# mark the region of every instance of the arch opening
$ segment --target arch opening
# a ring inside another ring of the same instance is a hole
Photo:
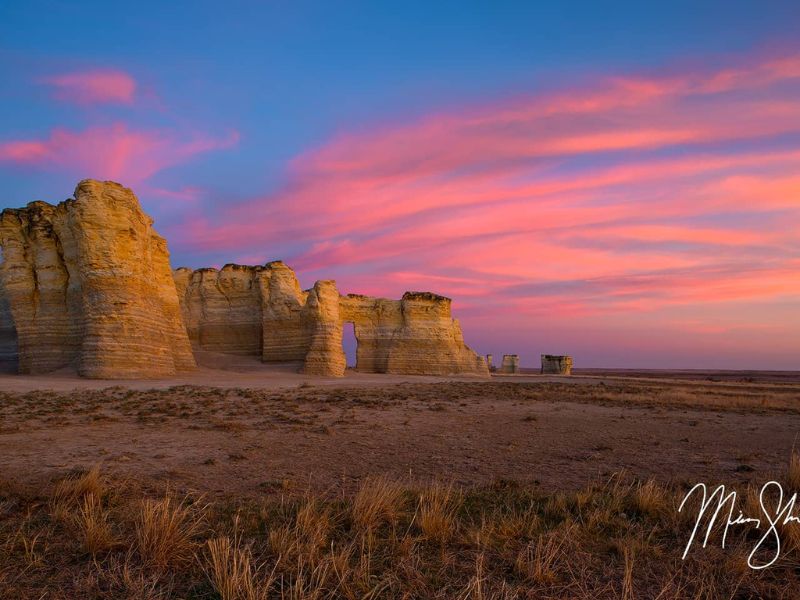
[[[357,365],[357,348],[358,344],[355,332],[355,327],[353,322],[343,322],[342,343],[346,358],[346,366],[351,369],[355,369]]]

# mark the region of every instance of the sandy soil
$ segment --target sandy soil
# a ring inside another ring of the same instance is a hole
[[[800,432],[800,385],[661,381],[592,377],[563,378],[523,377],[481,379],[401,378],[351,373],[343,380],[326,380],[295,374],[290,368],[248,371],[239,365],[236,371],[204,368],[187,387],[179,381],[130,382],[108,389],[109,382],[90,382],[61,373],[43,378],[10,377],[0,379],[0,476],[22,483],[42,483],[67,471],[99,464],[110,474],[212,494],[261,494],[309,486],[317,490],[351,489],[368,474],[385,474],[412,482],[444,479],[467,485],[507,479],[538,482],[544,489],[576,489],[591,479],[625,469],[640,477],[706,482],[765,481],[769,474],[783,469]]]

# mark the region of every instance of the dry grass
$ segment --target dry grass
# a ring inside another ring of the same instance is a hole
[[[573,522],[566,526],[538,536],[537,540],[526,545],[524,549],[518,554],[515,565],[515,569],[518,574],[535,584],[548,584],[553,583],[557,580],[556,569],[558,562],[562,560],[565,554],[565,547],[570,539],[575,533],[576,526]]]
[[[184,564],[192,558],[196,545],[195,538],[202,527],[202,509],[191,508],[187,499],[180,501],[169,495],[158,500],[146,499],[141,502],[135,528],[136,549],[139,555],[146,564],[161,568]]]
[[[800,454],[793,448],[790,455],[786,476],[786,482],[790,490],[796,492],[800,492]]]
[[[637,484],[634,489],[633,500],[633,507],[638,513],[651,517],[657,517],[667,511],[669,507],[668,496],[664,488],[657,483],[654,479],[650,479],[645,482]]]
[[[55,520],[65,522],[73,517],[75,510],[86,497],[91,496],[98,500],[103,498],[106,492],[106,484],[100,472],[100,467],[97,465],[88,471],[82,474],[64,479],[57,484],[49,502],[50,512]]]
[[[85,551],[93,556],[109,551],[114,545],[115,541],[108,515],[99,497],[91,493],[84,497],[83,502],[74,519],[74,525]]]
[[[260,600],[268,598],[268,590],[272,582],[271,577],[259,581],[258,569],[254,566],[251,552],[249,547],[243,546],[238,538],[225,537],[213,538],[207,542],[207,556],[205,560],[205,573],[222,600]]]
[[[398,521],[404,504],[404,489],[400,484],[385,477],[373,477],[364,480],[353,500],[352,513],[353,521],[356,526],[365,530],[371,530],[378,527],[384,523],[395,525]]]
[[[158,494],[154,482],[142,482],[143,490],[128,482],[111,481],[96,468],[66,476],[46,489],[31,492],[0,483],[0,598],[117,599],[159,600],[168,598],[219,599],[474,599],[487,600],[574,599],[793,598],[800,586],[800,525],[790,523],[780,529],[784,546],[780,562],[765,571],[753,572],[745,561],[756,540],[744,527],[731,530],[726,550],[719,548],[720,530],[715,532],[707,548],[696,547],[684,562],[680,557],[692,524],[691,511],[675,512],[685,486],[618,475],[576,491],[544,493],[534,484],[509,482],[464,489],[440,483],[415,489],[381,477],[366,479],[353,495],[293,493],[289,486],[278,487],[279,497],[231,498],[205,506],[188,497]],[[747,412],[798,411],[798,385],[622,382],[604,385],[518,384],[464,382],[347,390],[318,386],[286,391],[228,390],[188,388],[141,392],[120,389],[66,394],[38,392],[22,396],[0,393],[0,419],[6,424],[54,422],[53,428],[84,419],[132,417],[147,423],[181,419],[193,427],[224,428],[239,435],[239,423],[281,423],[296,429],[320,426],[320,406],[330,411],[329,420],[357,406],[383,410],[394,403],[440,403],[448,409],[488,394],[512,403],[577,402],[626,406],[671,406]],[[800,491],[800,454],[793,452],[778,477],[789,491]],[[744,513],[759,515],[758,489],[739,486]]]
[[[445,485],[438,483],[423,491],[420,498],[417,516],[417,521],[422,534],[426,539],[440,544],[444,544],[454,537],[457,529],[456,513],[460,499],[460,494],[450,485]]]
[[[405,599],[416,598],[496,600],[567,599],[792,598],[800,587],[800,525],[787,524],[781,531],[785,544],[782,559],[765,571],[753,571],[745,565],[756,534],[741,528],[730,531],[726,549],[720,548],[720,532],[716,531],[705,550],[698,545],[684,562],[680,556],[693,522],[676,512],[676,501],[687,489],[651,481],[638,481],[623,473],[578,491],[546,495],[533,486],[509,482],[469,489],[438,483],[414,490],[386,480],[367,480],[353,496],[300,495],[219,501],[206,505],[169,495],[152,497],[130,485],[110,481],[101,486],[78,483],[86,474],[61,481],[45,494],[0,488],[0,598],[66,598],[159,600],[173,597],[203,600],[320,599]],[[741,487],[742,509],[757,501],[756,489]],[[70,505],[67,520],[56,517],[52,505]],[[88,480],[97,483],[103,479],[94,473]]]

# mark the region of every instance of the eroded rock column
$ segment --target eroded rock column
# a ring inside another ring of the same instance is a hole
[[[10,307],[2,282],[2,278],[0,278],[0,372],[14,372],[18,371],[18,342],[13,318],[11,314]]]
[[[65,367],[77,365],[82,343],[83,319],[79,287],[72,277],[63,255],[63,248],[54,224],[58,210],[55,206],[39,201],[30,203],[25,209],[5,209],[0,216],[0,243],[3,260],[0,270],[7,306],[5,314],[11,318],[17,339],[19,372],[25,374],[45,373]]]
[[[304,372],[311,374],[331,376],[343,376],[346,368],[346,357],[342,345],[343,325],[340,315],[339,304],[340,297],[334,281],[316,281],[308,297],[303,315],[309,334],[309,348],[305,358]]]
[[[173,273],[189,338],[195,349],[239,355],[251,355],[260,356],[262,352],[262,316],[263,301],[259,279],[262,267],[227,264],[221,270],[206,268],[193,271],[185,268],[178,269]]]
[[[165,241],[152,229],[152,220],[143,213],[133,192],[116,183],[85,180],[78,184],[74,198],[54,206],[41,202],[30,203],[25,209],[5,210],[0,217],[0,244],[4,252],[0,272],[18,340],[20,372],[41,373],[67,366],[74,366],[82,376],[100,378],[159,377],[194,368],[195,364],[181,314]]]
[[[279,260],[266,264],[260,278],[260,283],[265,304],[263,308],[263,335],[262,360],[266,362],[293,361],[304,361],[310,345],[309,331],[304,321],[302,313],[309,293],[302,291],[294,271]]]

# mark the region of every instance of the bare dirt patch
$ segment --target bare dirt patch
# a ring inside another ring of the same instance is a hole
[[[6,479],[43,483],[72,470],[99,464],[110,476],[169,483],[175,488],[219,495],[260,495],[290,488],[310,487],[316,490],[351,490],[367,475],[385,475],[411,482],[449,480],[465,486],[507,480],[525,481],[547,490],[571,490],[624,469],[637,477],[666,481],[755,482],[783,468],[800,431],[800,384],[662,381],[595,381],[588,385],[506,378],[483,382],[460,381],[340,387],[309,384],[276,390],[182,386],[144,391],[122,387],[56,392],[0,393],[0,471]]]

